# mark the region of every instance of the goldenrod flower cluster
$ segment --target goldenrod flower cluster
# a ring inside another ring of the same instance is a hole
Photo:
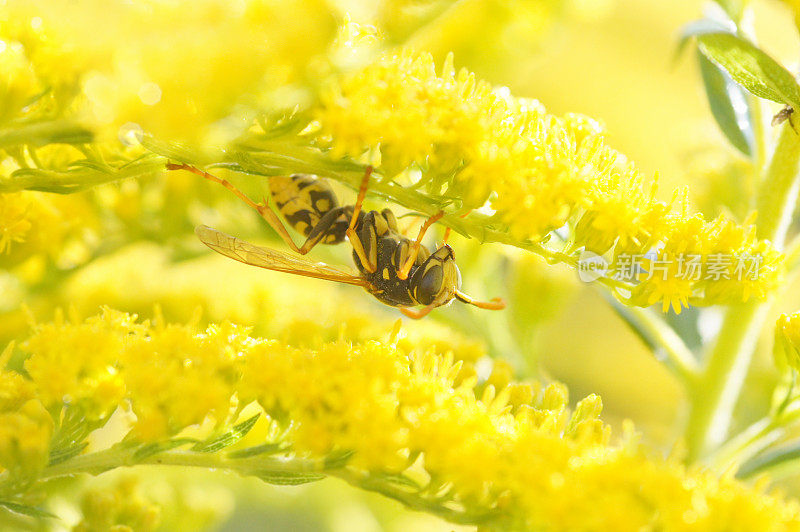
[[[81,503],[83,519],[73,528],[73,532],[92,532],[102,530],[112,530],[116,532],[140,531],[145,532],[157,530],[159,525],[161,509],[158,505],[145,499],[142,495],[135,479],[130,477],[121,479],[109,489],[102,490],[98,489],[90,490],[84,493]]]
[[[297,81],[312,58],[327,46],[335,27],[333,19],[315,2],[297,1],[249,0],[235,3],[219,0],[191,3],[151,1],[133,3],[117,1],[90,0],[66,4],[37,0],[8,0],[0,17],[0,62],[2,74],[0,89],[18,105],[3,108],[3,114],[17,119],[20,112],[25,119],[66,117],[90,126],[102,139],[117,143],[131,127],[172,138],[202,138],[207,135],[224,134],[225,124],[211,125],[224,119],[241,124],[248,117],[244,107],[256,104],[251,95]],[[22,108],[45,89],[50,89],[36,99],[34,107]],[[113,24],[97,22],[100,11]]]
[[[91,210],[91,206],[84,197],[71,197],[67,198],[25,191],[16,193],[0,194],[0,265],[10,268],[38,256],[44,257],[58,265],[65,267],[82,261],[87,251],[87,236],[92,234],[98,223],[96,216]]]
[[[669,204],[656,198],[656,182],[643,176],[624,156],[607,145],[601,125],[581,115],[552,116],[536,101],[511,96],[506,89],[494,88],[463,69],[456,72],[451,54],[438,74],[430,54],[403,51],[388,54],[364,68],[342,78],[324,93],[317,113],[321,142],[330,146],[332,157],[371,157],[389,177],[401,179],[408,169],[421,169],[423,177],[412,186],[425,188],[432,194],[459,199],[458,209],[477,209],[488,203],[494,213],[489,223],[506,229],[519,241],[544,242],[556,228],[571,227],[566,251],[583,249],[609,258],[608,276],[627,282],[625,296],[628,302],[641,307],[659,303],[664,311],[694,304],[734,303],[762,297],[780,282],[782,257],[768,242],[757,240],[752,219],[741,225],[723,215],[709,222],[688,208],[685,190],[676,191]],[[688,275],[681,263],[694,256],[700,269]],[[632,257],[640,259],[639,269],[625,275]]]
[[[18,373],[0,369],[0,467],[8,471],[16,477],[23,477],[36,474],[46,465],[54,424],[47,410],[37,396],[37,391],[33,383]],[[13,346],[9,346],[0,358],[3,368],[7,364]]]
[[[32,226],[31,221],[27,215],[28,206],[22,199],[19,194],[4,194],[0,196],[0,227],[2,227],[0,237],[0,252],[8,252],[11,248],[13,243],[18,243],[24,241],[26,235]]]
[[[136,321],[134,316],[108,310],[92,318],[39,325],[23,346],[29,378],[9,370],[3,371],[3,416],[15,416],[30,429],[20,433],[0,432],[0,460],[4,467],[35,462],[44,479],[49,475],[41,460],[52,425],[48,411],[60,419],[61,408],[106,413],[115,406],[131,409],[137,417],[126,442],[159,442],[208,420],[221,429],[235,421],[235,412],[255,400],[284,429],[281,442],[286,456],[281,474],[290,473],[293,460],[322,459],[316,471],[389,493],[453,520],[500,529],[536,529],[558,523],[562,529],[618,529],[721,530],[800,526],[800,506],[727,477],[720,478],[701,470],[686,470],[677,460],[654,457],[633,437],[632,428],[619,444],[610,443],[610,428],[599,419],[601,404],[597,396],[586,397],[570,412],[564,386],[509,382],[508,371],[500,366],[487,384],[471,376],[458,379],[464,361],[454,362],[452,354],[401,349],[395,333],[387,340],[353,344],[342,340],[315,348],[297,348],[276,341],[250,337],[248,329],[222,323],[197,333],[193,327]],[[126,510],[112,494],[98,500],[109,512],[90,512],[108,520]],[[232,457],[218,463],[248,473]],[[65,366],[62,353],[69,353],[74,370]],[[150,510],[131,516],[150,521]],[[307,464],[297,474],[309,474]]]

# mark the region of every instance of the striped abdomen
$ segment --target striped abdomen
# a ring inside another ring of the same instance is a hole
[[[287,222],[295,229],[307,237],[325,215],[334,210],[340,210],[337,198],[329,184],[323,179],[316,176],[305,174],[296,174],[289,177],[270,177],[269,182],[269,188],[276,205]],[[349,220],[343,213],[331,226],[325,229],[326,236],[322,238],[321,243],[334,244],[343,241]]]

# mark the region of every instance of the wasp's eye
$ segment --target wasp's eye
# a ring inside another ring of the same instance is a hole
[[[433,302],[441,289],[443,281],[443,271],[441,265],[437,264],[432,264],[427,267],[414,288],[414,295],[417,302],[423,305],[427,305]]]

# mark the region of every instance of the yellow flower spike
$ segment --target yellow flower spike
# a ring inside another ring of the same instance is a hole
[[[33,335],[19,347],[31,356],[25,361],[25,368],[36,385],[39,397],[48,408],[65,404],[81,408],[86,416],[92,418],[101,418],[112,412],[118,405],[125,393],[124,382],[116,370],[120,354],[127,344],[146,330],[145,326],[135,323],[135,317],[107,309],[101,315],[90,318],[84,322],[70,323],[58,318],[54,323],[35,326]]]
[[[14,243],[19,243],[24,241],[27,234],[32,225],[30,220],[28,211],[29,207],[29,202],[23,193],[14,193],[12,194],[0,194],[0,253],[8,253]]]
[[[128,396],[139,419],[133,433],[143,439],[164,438],[189,423],[200,423],[203,408],[213,418],[235,393],[242,402],[258,401],[269,415],[278,416],[287,430],[280,441],[288,448],[278,456],[267,456],[263,465],[255,455],[244,460],[257,471],[278,459],[282,471],[290,471],[296,463],[306,475],[311,458],[322,473],[340,476],[355,484],[397,495],[396,485],[387,479],[407,474],[432,480],[430,490],[415,494],[414,505],[441,511],[465,524],[481,522],[496,529],[611,529],[728,530],[734,526],[792,528],[800,527],[800,508],[796,503],[748,487],[729,476],[718,477],[699,469],[686,470],[675,457],[667,460],[648,453],[627,421],[621,443],[611,444],[609,427],[598,418],[602,404],[597,396],[586,397],[570,414],[564,385],[521,385],[511,382],[497,394],[492,384],[477,392],[473,382],[453,384],[454,357],[431,350],[406,352],[391,342],[331,342],[314,349],[290,347],[282,343],[249,337],[249,330],[228,324],[214,325],[199,333],[185,326],[137,324],[132,316],[110,312],[81,322],[38,326],[32,340],[22,343],[43,352],[40,345],[51,328],[71,342],[82,329],[87,343],[96,334],[104,343],[115,334],[121,343],[120,372],[129,385]],[[35,397],[24,401],[3,401],[14,411],[0,412],[0,460],[18,459],[23,449],[25,464],[46,477],[50,468],[42,469],[53,427],[47,413]],[[159,456],[219,467],[246,467],[232,458],[183,450]],[[14,388],[23,399],[38,390],[19,381],[23,377],[6,374],[0,385],[3,398]],[[86,514],[110,516],[116,503],[110,498]],[[101,456],[108,460],[110,450],[73,459],[91,464]],[[514,411],[515,395],[534,405],[521,405]],[[188,394],[197,405],[190,406],[177,395]],[[62,343],[58,333],[48,337],[53,344]],[[71,471],[70,462],[52,467]],[[155,384],[141,383],[146,374]],[[173,388],[161,386],[164,377]],[[207,401],[202,394],[221,399]]]
[[[238,360],[246,343],[248,329],[224,323],[218,326],[212,326],[199,335],[190,327],[159,324],[152,328],[148,336],[134,338],[122,352],[120,373],[130,398],[131,408],[138,418],[134,430],[141,439],[149,441],[171,436],[192,425],[199,425],[209,416],[221,425],[229,414],[235,383],[239,379]]]
[[[679,315],[683,307],[688,307],[689,299],[693,292],[694,281],[689,277],[679,275],[679,263],[676,256],[671,254],[661,254],[657,258],[643,261],[644,267],[649,271],[640,275],[640,282],[633,290],[631,296],[631,302],[636,305],[645,306],[660,303],[662,312],[667,312],[671,309]]]
[[[33,398],[24,402],[16,408],[3,409],[0,413],[0,468],[7,469],[15,476],[34,476],[40,472],[47,464],[54,424],[50,415],[38,399]]]
[[[493,386],[497,390],[502,390],[512,382],[514,372],[512,367],[508,362],[501,360],[496,360],[493,364],[491,373],[485,384]]]
[[[122,125],[137,124],[145,130],[173,138],[207,139],[213,142],[228,142],[253,116],[240,104],[270,98],[270,90],[290,84],[305,74],[312,60],[326,50],[336,28],[325,4],[318,1],[245,0],[233,6],[225,0],[213,0],[197,3],[175,2],[148,2],[132,4],[122,1],[89,0],[69,5],[40,0],[9,1],[0,15],[0,40],[21,43],[41,85],[52,90],[39,104],[54,112],[76,118],[93,127],[96,138],[115,144]],[[208,43],[225,43],[218,47]]]
[[[464,335],[458,332],[442,326],[433,321],[421,320],[412,324],[404,326],[402,333],[397,342],[398,347],[405,351],[434,349],[438,353],[452,352],[455,360],[465,361],[466,366],[473,364],[485,354],[485,347],[481,341]]]
[[[601,398],[594,394],[592,394],[578,402],[571,419],[571,423],[577,423],[586,420],[599,418],[603,407]]]
[[[15,343],[14,341],[10,341],[0,354],[0,370],[6,367],[12,356],[14,351]]]
[[[33,258],[42,259],[61,268],[70,268],[85,261],[88,248],[85,242],[97,223],[97,214],[93,212],[86,196],[78,195],[61,196],[29,191],[16,193],[0,193],[0,268],[10,268],[26,262]],[[32,282],[40,280],[33,277]]]
[[[566,406],[568,401],[568,392],[565,386],[559,383],[550,383],[542,392],[541,399],[534,407],[546,410],[558,410]]]
[[[105,530],[120,532],[127,531],[138,531],[147,532],[157,530],[160,522],[160,516],[162,509],[159,505],[146,499],[141,495],[136,479],[132,477],[121,479],[109,489],[91,489],[84,493],[81,502],[82,520],[73,528],[73,532],[90,532]]]
[[[0,124],[14,117],[28,102],[34,96],[42,90],[40,83],[37,79],[32,66],[25,54],[22,45],[18,42],[13,41],[0,46]]]
[[[12,371],[0,370],[0,412],[11,411],[18,410],[26,402],[36,397],[36,389],[33,383],[18,373]]]
[[[438,75],[431,55],[403,50],[389,53],[356,72],[339,77],[336,87],[321,95],[316,117],[320,126],[319,139],[335,157],[348,156],[357,159],[376,151],[380,153],[379,171],[393,179],[412,167],[421,171],[429,193],[461,198],[463,208],[491,207],[495,212],[489,223],[496,222],[516,241],[545,241],[551,232],[567,224],[572,230],[566,250],[584,249],[614,257],[609,272],[617,277],[626,257],[642,259],[655,248],[663,251],[662,259],[676,266],[688,252],[709,255],[758,260],[766,265],[764,276],[745,278],[734,269],[737,278],[704,277],[698,281],[684,279],[677,270],[642,287],[636,274],[618,278],[633,295],[624,302],[641,306],[660,304],[663,311],[679,311],[688,305],[745,302],[751,297],[761,298],[776,287],[783,258],[769,242],[755,240],[752,218],[739,225],[723,216],[709,222],[689,209],[687,189],[677,189],[670,204],[656,199],[657,177],[646,178],[624,155],[607,146],[603,127],[590,118],[572,114],[561,118],[548,114],[540,104],[511,96],[506,88],[494,88],[463,69],[455,73],[451,54]]]
[[[606,134],[605,126],[600,122],[590,117],[575,113],[566,113],[563,118],[564,124],[567,131],[571,133],[574,139],[575,145],[580,145],[588,138],[593,138]],[[535,102],[536,107],[541,107],[541,103]],[[545,112],[542,107],[541,112]]]
[[[529,406],[533,400],[534,396],[533,386],[528,383],[511,383],[506,388],[509,392],[509,397],[508,402],[513,408],[515,412],[519,411],[522,406],[525,405]]]

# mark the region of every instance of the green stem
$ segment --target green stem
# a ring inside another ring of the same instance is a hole
[[[342,467],[326,469],[323,460],[313,460],[294,457],[288,458],[260,455],[243,458],[232,458],[223,453],[203,453],[181,450],[171,450],[139,458],[136,453],[139,446],[120,444],[105,450],[78,456],[70,460],[45,468],[38,479],[43,480],[85,473],[96,475],[119,467],[141,465],[165,465],[228,470],[239,474],[268,478],[277,475],[299,475],[318,474],[335,477],[359,488],[379,493],[402,503],[409,508],[433,514],[454,523],[465,524],[477,524],[494,517],[494,513],[478,513],[444,505],[441,501],[431,500],[410,489],[371,474]],[[4,479],[0,479],[0,489]]]
[[[735,405],[748,371],[754,347],[766,313],[765,303],[752,301],[728,309],[717,340],[695,385],[690,387],[691,409],[686,428],[686,437],[688,449],[688,459],[691,463],[713,449],[725,440]]]
[[[656,315],[650,310],[637,307],[625,307],[626,311],[631,319],[635,319],[637,327],[641,328],[649,340],[656,343],[662,348],[668,362],[667,366],[684,384],[691,385],[696,381],[700,368],[692,352],[675,332],[660,316]]]
[[[763,101],[759,98],[749,94],[749,99],[751,115],[751,120],[753,125],[754,147],[754,165],[758,176],[763,175],[764,165],[766,164],[767,152],[765,129],[763,114]],[[752,179],[750,183],[753,188],[758,186]],[[750,208],[755,207],[751,204]]]
[[[726,438],[735,406],[748,371],[757,339],[766,318],[769,302],[750,302],[729,307],[716,343],[709,353],[695,386],[690,389],[691,406],[685,432],[688,449],[688,461],[695,461],[718,447]],[[757,200],[759,219],[757,230],[759,238],[771,240],[778,249],[782,248],[798,195],[800,184],[798,165],[800,161],[800,138],[787,122],[783,127],[774,153],[759,187]]]
[[[778,249],[783,249],[786,234],[792,218],[800,189],[800,179],[798,179],[798,163],[800,159],[800,137],[791,125],[789,120],[783,126],[773,157],[767,169],[766,175],[759,186],[757,204],[759,216],[757,226],[759,238],[771,240]]]
[[[793,239],[786,247],[785,252],[787,269],[791,272],[795,271],[800,263],[800,235],[796,235]]]
[[[195,467],[224,469],[237,472],[244,475],[262,472],[283,473],[319,473],[319,462],[297,458],[285,459],[262,455],[240,459],[229,458],[222,453],[201,453],[178,450],[166,451],[140,458],[135,455],[140,446],[120,444],[98,452],[81,455],[67,461],[45,468],[40,477],[41,480],[83,473],[96,475],[115,468],[142,464],[159,465],[174,465]]]

